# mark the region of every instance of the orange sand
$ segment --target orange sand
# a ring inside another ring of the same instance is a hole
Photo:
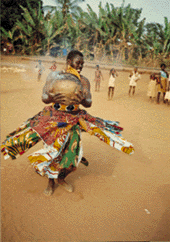
[[[107,101],[109,70],[102,70],[105,80],[101,84],[101,92],[94,92],[94,69],[84,67],[82,74],[90,79],[93,98],[93,106],[87,111],[93,115],[107,119],[120,121],[120,126],[124,127],[123,137],[132,142],[135,147],[135,155],[129,156],[114,149],[85,133],[82,135],[84,154],[90,165],[86,167],[81,164],[77,170],[68,176],[66,180],[74,185],[75,192],[70,194],[58,186],[51,197],[44,197],[43,192],[47,185],[47,179],[36,174],[27,160],[27,155],[42,147],[42,142],[34,147],[16,160],[4,160],[1,155],[1,206],[2,216],[1,223],[2,241],[29,242],[27,241],[55,242],[104,241],[157,241],[170,241],[170,145],[170,106],[160,103],[150,102],[146,95],[149,78],[149,74],[143,74],[138,84],[135,97],[128,97],[129,80],[127,72],[120,72],[116,82],[114,101]],[[11,64],[15,67],[21,64],[25,67],[26,72],[1,71],[1,141],[5,140],[5,135],[17,128],[21,123],[41,110],[44,106],[41,100],[42,89],[52,63],[43,63],[46,69],[43,74],[41,82],[37,82],[37,71],[34,67],[37,63],[12,57],[2,57],[2,65]],[[62,65],[58,65],[58,70],[62,68]]]

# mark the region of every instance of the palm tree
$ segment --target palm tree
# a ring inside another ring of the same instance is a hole
[[[60,11],[56,11],[55,14],[52,15],[51,18],[46,20],[46,19],[43,20],[44,30],[43,28],[43,33],[45,37],[45,39],[43,41],[43,46],[46,47],[47,47],[47,53],[49,56],[50,52],[50,49],[56,45],[54,42],[54,40],[56,37],[61,38],[64,33],[66,29],[66,23],[64,23],[64,19],[62,13]]]
[[[56,3],[56,7],[54,6],[47,5],[43,7],[45,11],[46,10],[50,10],[50,12],[56,11],[57,10],[62,11],[62,12],[64,19],[67,15],[68,14],[73,14],[81,9],[78,5],[80,3],[86,1],[84,0],[55,0]]]
[[[42,14],[40,3],[39,4],[39,8],[37,9],[33,9],[27,0],[28,8],[28,9],[22,6],[20,6],[23,11],[23,18],[24,18],[22,22],[18,21],[17,21],[15,26],[18,30],[19,31],[18,38],[19,39],[22,41],[22,51],[25,55],[27,53],[32,54],[38,51],[38,53],[41,49],[41,45],[42,39],[44,39],[45,38],[43,30],[44,28],[43,22],[44,20],[43,12]]]
[[[98,17],[97,15],[87,3],[88,11],[89,12],[84,12],[83,14],[79,20],[82,32],[85,33],[84,40],[89,43],[89,48],[90,48],[92,53],[96,56],[98,56],[102,54],[101,51],[101,46],[103,49],[103,46],[105,43],[107,39],[106,40],[107,32],[107,26],[105,20],[105,19],[100,13]]]
[[[162,47],[160,51],[161,51],[164,56],[166,57],[167,53],[168,55],[170,51],[170,22],[168,22],[168,18],[166,17],[164,17],[164,21],[165,27],[164,27],[161,25],[157,23],[158,31],[159,39],[159,43],[160,43]]]

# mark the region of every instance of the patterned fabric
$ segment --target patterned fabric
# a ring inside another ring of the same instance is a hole
[[[43,176],[45,175],[49,178],[58,178],[58,175],[64,172],[75,170],[80,162],[83,155],[81,143],[81,130],[97,137],[108,145],[128,154],[132,154],[134,151],[133,145],[122,138],[120,133],[123,129],[118,126],[119,122],[110,121],[95,117],[92,116],[84,110],[79,110],[79,105],[62,106],[59,104],[54,104],[51,106],[47,106],[35,116],[28,120],[15,131],[7,136],[1,147],[1,151],[6,159],[10,157],[14,160],[19,155],[21,155],[42,139],[44,143],[44,148],[28,156],[28,158],[37,173]],[[77,76],[80,80],[80,74],[73,68],[69,66],[67,72]],[[70,111],[77,111],[75,115]]]
[[[167,73],[161,70],[160,72],[161,80],[162,88],[160,84],[159,82],[158,84],[157,91],[160,92],[165,93],[166,92],[167,80]]]
[[[34,132],[30,126],[30,124],[28,120],[27,122],[23,123],[20,127],[13,132],[6,136],[6,140],[2,143],[1,148],[1,152],[3,153],[4,157],[4,159],[8,159],[10,156],[12,159],[16,159],[18,155],[22,155],[24,153],[42,139],[40,137],[35,131]]]
[[[61,170],[65,168],[70,170],[70,167],[76,168],[81,160],[83,154],[81,144],[81,131],[85,131],[97,137],[108,145],[128,154],[132,154],[134,151],[133,145],[121,137],[120,133],[123,129],[118,126],[119,122],[110,121],[95,117],[92,116],[84,110],[80,110],[76,115],[66,112],[58,111],[52,106],[48,106],[32,118],[27,121],[15,131],[7,136],[1,147],[4,155],[6,159],[10,157],[14,159],[19,155],[21,155],[42,139],[44,143],[44,148],[28,156],[28,158],[33,166],[37,173],[43,176],[45,175],[51,178],[57,178]]]
[[[78,111],[79,109],[79,105],[68,105],[68,106],[63,104],[55,103],[54,102],[53,106],[56,110],[63,111],[71,112],[72,111]]]
[[[167,78],[161,77],[161,80],[162,88],[160,84],[156,85],[159,87],[157,87],[157,91],[160,92],[165,93],[166,92]]]
[[[55,141],[55,144],[49,146],[45,145],[44,144],[44,149],[39,150],[28,156],[29,161],[30,161],[34,168],[36,172],[42,176],[46,176],[49,178],[55,178],[57,179],[59,174],[64,170],[62,169],[71,170],[75,170],[80,162],[83,154],[82,155],[82,150],[80,138],[80,129],[78,125],[76,125],[72,127],[72,128],[67,134],[60,137]]]

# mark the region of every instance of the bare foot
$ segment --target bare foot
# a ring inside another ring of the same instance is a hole
[[[89,164],[85,157],[82,157],[81,162],[83,164],[86,166],[90,165]]]
[[[54,179],[49,179],[48,185],[46,189],[45,189],[43,193],[45,194],[43,195],[50,196],[53,194],[54,190],[54,188],[55,184]]]
[[[69,192],[73,192],[73,190],[74,190],[72,185],[67,183],[64,179],[58,179],[58,184],[62,186],[65,190]]]

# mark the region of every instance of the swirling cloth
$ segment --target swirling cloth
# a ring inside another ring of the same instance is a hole
[[[46,107],[33,117],[29,119],[13,132],[8,135],[0,147],[5,159],[10,157],[14,159],[23,154],[37,143],[42,140],[44,144],[44,148],[37,151],[27,157],[33,166],[36,172],[42,176],[46,176],[49,178],[58,178],[58,176],[64,169],[71,170],[75,170],[78,166],[82,158],[83,154],[81,142],[81,132],[84,131],[99,138],[100,140],[117,149],[128,154],[132,154],[134,151],[133,145],[129,142],[122,138],[120,132],[124,129],[118,126],[118,122],[106,120],[97,117],[93,117],[84,110],[79,110],[74,114],[68,111],[64,111],[57,110],[59,105],[52,105]],[[68,106],[64,109],[68,110]]]
[[[14,160],[19,154],[20,156],[42,139],[44,143],[44,148],[35,152],[28,157],[36,172],[43,176],[46,175],[50,178],[57,178],[60,171],[64,168],[77,167],[81,160],[83,153],[82,154],[81,137],[81,130],[85,131],[97,137],[108,145],[128,154],[132,154],[134,150],[133,145],[121,137],[120,133],[123,129],[118,126],[118,122],[110,121],[95,117],[92,116],[84,110],[80,110],[76,115],[69,113],[55,110],[54,106],[48,106],[32,118],[27,121],[12,133],[7,136],[1,147],[5,158],[6,159],[10,157]]]

